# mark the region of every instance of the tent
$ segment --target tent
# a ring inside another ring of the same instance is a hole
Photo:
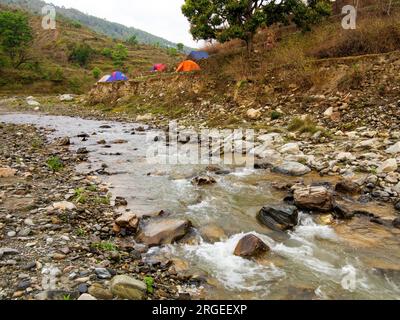
[[[113,72],[109,79],[105,82],[110,82],[123,81],[127,81],[128,79],[126,75],[119,71],[115,71],[117,72]]]
[[[167,68],[168,67],[164,64],[155,64],[152,69],[152,71],[164,72]]]
[[[177,72],[186,72],[197,71],[201,70],[200,66],[195,62],[190,60],[185,60],[187,61],[183,61],[178,67],[176,71]]]
[[[192,60],[198,61],[203,59],[207,59],[209,58],[209,54],[207,52],[203,51],[193,51],[189,54],[188,58]]]
[[[98,82],[103,83],[108,82],[108,81],[111,77],[111,75],[106,75],[102,77]]]

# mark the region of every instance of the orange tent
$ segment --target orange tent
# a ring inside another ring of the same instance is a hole
[[[176,72],[184,72],[197,71],[201,70],[200,66],[195,62],[190,60],[186,60],[181,63],[177,69]]]

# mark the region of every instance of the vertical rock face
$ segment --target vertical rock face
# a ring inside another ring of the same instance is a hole
[[[311,186],[297,189],[294,193],[294,197],[295,205],[301,209],[318,211],[325,212],[329,211],[333,209],[333,198],[331,192],[326,188],[322,186]]]
[[[189,232],[191,225],[190,221],[186,220],[176,219],[164,219],[150,222],[142,229],[138,236],[138,240],[144,243],[149,246],[157,246],[165,244],[170,244],[181,239]]]
[[[261,239],[254,235],[246,235],[245,237],[241,239],[235,249],[234,254],[234,255],[246,258],[255,257],[256,257],[269,251],[270,250],[269,248]]]
[[[112,279],[110,286],[111,291],[113,295],[121,299],[134,300],[143,300],[147,291],[147,287],[145,283],[131,277],[124,275],[116,276]]]
[[[294,206],[283,204],[276,204],[274,205],[269,205],[262,208],[259,213],[257,217],[258,221],[273,230],[278,231],[284,231],[289,230],[295,227],[298,223],[298,209]]]

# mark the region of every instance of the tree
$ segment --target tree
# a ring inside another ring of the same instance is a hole
[[[69,59],[70,61],[78,63],[79,65],[83,67],[87,65],[94,52],[92,48],[87,44],[79,44],[74,46],[70,54]]]
[[[2,11],[0,14],[0,46],[5,55],[7,55],[10,59],[13,67],[17,68],[29,60],[28,56],[29,46],[33,38],[32,31],[27,16],[20,12]]]
[[[191,25],[191,32],[195,40],[217,40],[222,43],[233,39],[240,39],[245,41],[249,52],[252,52],[253,40],[254,36],[258,29],[263,26],[270,26],[276,23],[289,23],[292,21],[303,28],[317,22],[319,17],[329,14],[329,0],[309,0],[307,4],[300,0],[185,0],[182,10],[183,14],[187,17]]]
[[[139,43],[136,35],[133,35],[129,37],[126,42],[127,42],[127,44],[134,46],[138,45],[138,43]]]
[[[112,52],[112,59],[114,63],[114,66],[118,68],[123,68],[124,66],[124,64],[128,56],[128,49],[122,44],[118,44],[114,50]]]
[[[178,43],[176,47],[178,48],[176,49],[180,52],[183,52],[184,50],[184,44],[182,43]]]
[[[270,1],[255,0],[185,0],[182,10],[183,14],[187,17],[191,25],[191,32],[195,40],[211,40],[215,39],[221,42],[225,42],[237,38],[245,41],[250,52],[254,36],[258,28],[262,25],[265,20],[263,8]]]
[[[100,76],[102,72],[100,68],[96,67],[92,70],[93,77],[97,80],[98,79],[99,79]]]

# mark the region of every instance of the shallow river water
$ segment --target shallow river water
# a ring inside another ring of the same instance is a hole
[[[400,230],[376,225],[363,218],[356,218],[349,222],[335,222],[329,225],[322,223],[321,218],[301,213],[301,224],[286,236],[274,233],[257,223],[256,214],[266,204],[281,201],[286,194],[272,187],[272,183],[301,180],[259,170],[230,167],[231,173],[223,175],[213,175],[218,182],[213,186],[199,187],[191,184],[191,178],[205,172],[205,165],[169,165],[148,163],[146,156],[149,146],[165,143],[147,138],[148,132],[133,132],[140,125],[124,123],[97,121],[68,117],[21,114],[0,114],[0,122],[34,125],[54,129],[49,138],[69,136],[74,150],[85,146],[89,151],[89,162],[79,165],[77,170],[83,172],[93,172],[106,163],[109,174],[101,178],[111,184],[113,195],[126,198],[132,211],[140,215],[146,215],[163,210],[169,210],[175,216],[190,219],[197,230],[209,225],[221,227],[226,236],[225,240],[215,243],[207,243],[198,233],[198,241],[192,244],[178,244],[162,248],[153,248],[148,255],[160,255],[185,261],[191,271],[207,277],[207,284],[192,290],[198,298],[218,299],[400,299]],[[242,236],[248,233],[255,233],[269,245],[271,252],[263,259],[253,262],[233,255],[234,248]],[[373,209],[387,216],[394,216],[393,207],[375,204]],[[324,178],[311,174],[302,178],[307,182],[328,181],[335,178]],[[90,134],[86,142],[76,136],[81,133]],[[96,142],[104,139],[109,145],[108,149]],[[111,142],[122,139],[128,143],[118,144]]]

